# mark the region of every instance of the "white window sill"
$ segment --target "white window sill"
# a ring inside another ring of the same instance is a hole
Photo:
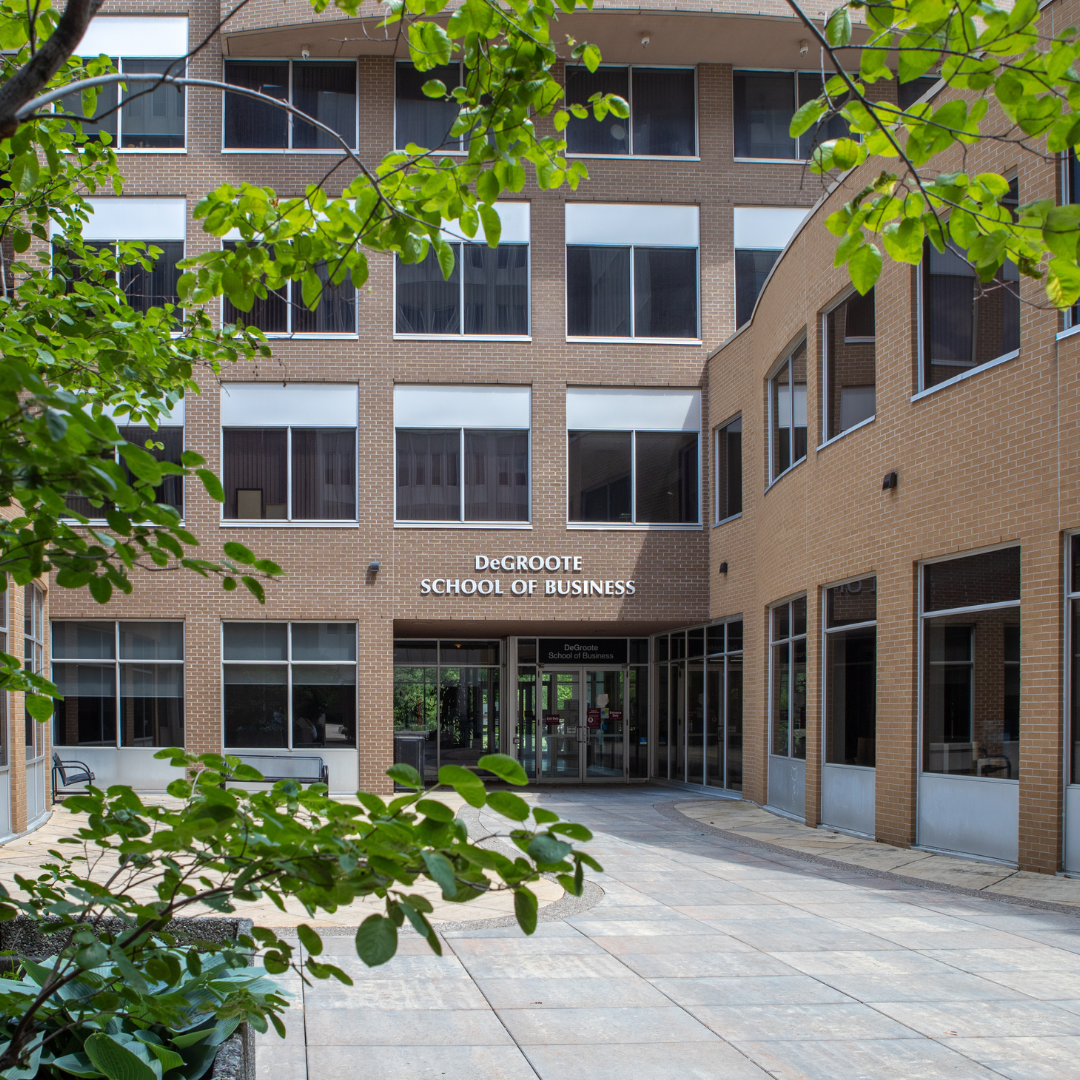
[[[74,527],[99,528],[109,528],[109,522],[105,519],[91,519],[86,523],[80,522],[73,518],[68,518],[64,517],[59,520],[65,524]],[[141,526],[153,528],[161,528],[162,526],[147,522],[137,522],[133,523],[136,527]],[[178,523],[178,527],[185,527],[185,522],[182,517]]]
[[[441,334],[411,334],[395,332],[393,336],[394,340],[402,340],[462,342],[491,342],[532,343],[532,336],[506,335]]]
[[[986,363],[964,371],[959,374],[932,387],[920,391],[911,397],[911,402],[916,402],[947,388],[957,384],[975,375],[999,366],[1019,356],[1021,350],[1017,349],[1002,355]]]
[[[177,148],[123,148],[113,147],[118,156],[141,154],[156,155],[183,155],[187,153],[187,147]]]
[[[298,156],[322,156],[341,155],[345,152],[341,148],[331,149],[298,149],[276,148],[230,148],[222,147],[221,154],[253,155]],[[352,148],[354,153],[356,148]]]
[[[701,346],[703,341],[699,338],[655,338],[633,337],[594,337],[590,336],[576,337],[567,335],[565,339],[567,343],[584,344],[615,344],[650,345]]]
[[[736,157],[734,157],[735,163],[786,164],[800,166],[805,166],[807,163],[806,159],[792,158]]]
[[[287,529],[306,528],[325,529],[329,528],[348,529],[354,529],[359,528],[359,522],[351,520],[309,521],[292,521],[281,519],[259,519],[251,520],[229,519],[222,519],[219,524],[223,528],[283,528]]]
[[[619,523],[602,522],[593,523],[567,522],[566,529],[573,531],[678,531],[700,531],[702,528],[701,524],[649,524]]]
[[[428,522],[422,521],[394,521],[394,528],[469,530],[473,529],[488,530],[530,530],[534,527],[531,522],[475,522],[441,521]]]
[[[713,527],[714,528],[721,526],[740,519],[744,515],[740,511],[739,513],[732,515],[714,522]]]
[[[429,154],[434,155],[460,156],[463,157],[467,156],[468,151],[464,149],[441,149],[437,148],[429,150]],[[406,148],[399,147],[395,147],[392,153],[398,153],[407,154],[408,152]]]
[[[820,451],[844,438],[856,431],[870,424],[876,420],[876,412],[875,414],[840,432],[819,445],[816,449]]]
[[[1073,336],[1080,333],[1080,322],[1078,324],[1067,328],[1064,330],[1056,334],[1056,340],[1059,341]]]
[[[565,156],[569,159],[592,160],[637,161],[666,161],[689,162],[701,162],[700,155],[664,155],[622,154],[578,153],[567,152]]]
[[[347,333],[334,332],[318,333],[296,333],[264,332],[264,336],[269,340],[355,340],[359,337],[357,332]]]
[[[766,494],[778,483],[792,472],[807,460],[806,455],[795,462],[785,470],[779,474],[769,482],[765,490]]]

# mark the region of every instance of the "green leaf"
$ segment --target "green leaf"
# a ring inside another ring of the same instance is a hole
[[[421,799],[415,805],[416,810],[435,821],[447,823],[453,821],[455,816],[454,811],[443,803],[430,799]],[[419,779],[419,773],[415,774]]]
[[[252,565],[256,560],[254,553],[243,544],[233,541],[228,541],[223,546],[223,550],[226,556],[238,563],[245,565]]]
[[[826,24],[825,33],[826,39],[832,47],[844,47],[850,43],[852,32],[852,27],[848,7],[841,7],[834,10],[830,15]]]
[[[528,778],[521,764],[511,757],[504,754],[489,754],[481,757],[477,763],[479,768],[488,770],[505,782],[518,786],[523,786],[527,784]]]
[[[222,486],[220,482],[213,472],[204,468],[196,469],[196,474],[202,482],[205,489],[213,501],[224,503],[224,494]]]
[[[302,945],[311,956],[317,956],[321,954],[323,950],[323,944],[321,938],[311,927],[306,924],[300,924],[297,928],[297,935]]]
[[[427,97],[435,99],[445,98],[447,94],[447,90],[445,85],[441,80],[433,79],[425,82],[421,88],[423,94]]]
[[[452,864],[445,856],[437,852],[421,851],[422,857],[429,874],[442,890],[445,898],[454,900],[458,891],[458,886]]]
[[[91,1062],[109,1080],[160,1080],[160,1075],[147,1063],[108,1034],[96,1033],[87,1038],[84,1044],[84,1051]]]
[[[35,721],[43,722],[52,718],[54,710],[53,698],[35,694],[27,694],[25,698],[25,707]]]
[[[849,138],[838,138],[833,145],[833,162],[836,168],[846,171],[858,164],[863,150],[857,142]]]
[[[601,62],[602,57],[599,49],[594,45],[587,45],[582,52],[582,60],[590,73],[595,73]]]
[[[563,861],[573,851],[571,846],[547,834],[540,833],[533,838],[527,848],[527,852],[538,864],[549,865]]]
[[[921,220],[908,218],[898,223],[890,223],[883,231],[883,240],[885,248],[890,257],[896,261],[918,266],[922,260],[925,229]]]
[[[820,118],[828,107],[823,99],[815,98],[801,106],[794,115],[789,126],[789,133],[792,138],[796,138],[810,129]]]
[[[528,819],[530,809],[527,803],[518,796],[509,792],[497,791],[489,794],[486,801],[490,807],[503,816],[516,821],[524,821]]]
[[[417,770],[408,764],[396,763],[388,769],[386,774],[396,783],[404,787],[418,790],[423,788],[423,781]]]
[[[476,184],[476,192],[482,203],[489,204],[494,203],[501,191],[501,186],[498,178],[493,170],[486,170],[477,177]]]
[[[170,1070],[185,1067],[185,1060],[173,1050],[163,1045],[149,1040],[144,1032],[136,1032],[134,1037],[147,1046],[150,1052],[160,1063],[162,1069],[165,1073]]]
[[[580,842],[587,842],[593,839],[593,835],[589,829],[582,825],[571,822],[559,822],[551,825],[550,832],[561,834]]]
[[[525,934],[530,935],[535,932],[537,923],[538,903],[536,896],[527,888],[523,886],[515,890],[514,897],[515,916],[519,925]]]
[[[476,774],[460,766],[454,765],[446,765],[439,769],[438,778],[439,784],[448,784],[471,805],[478,808],[484,806],[486,802],[486,792],[483,783]]]
[[[849,259],[849,272],[853,283],[860,294],[865,295],[873,288],[880,274],[882,267],[882,256],[880,250],[873,244],[865,241]]]
[[[372,967],[386,963],[395,955],[397,947],[397,929],[392,920],[376,914],[370,916],[361,924],[356,933],[355,942],[358,956],[367,966]]]
[[[496,210],[490,206],[482,204],[477,209],[484,228],[486,241],[491,246],[496,246],[499,242],[501,235],[501,220]]]

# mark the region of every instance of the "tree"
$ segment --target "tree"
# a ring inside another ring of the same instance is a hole
[[[883,252],[897,262],[918,265],[927,239],[940,252],[950,240],[975,270],[984,286],[1009,289],[1001,274],[1006,259],[1014,263],[1023,277],[1043,281],[1048,305],[1064,310],[1080,300],[1077,242],[1080,237],[1080,205],[1037,200],[1012,211],[1005,203],[1010,187],[1008,178],[990,170],[971,175],[964,169],[969,154],[978,146],[1008,146],[1026,160],[1056,161],[1080,144],[1080,80],[1075,69],[1080,40],[1075,26],[1047,35],[1037,0],[998,4],[987,0],[854,0],[833,10],[821,27],[793,0],[786,0],[820,46],[836,74],[825,80],[823,95],[798,109],[790,128],[793,137],[836,115],[847,121],[851,135],[823,141],[815,147],[811,169],[823,177],[869,165],[855,174],[860,190],[825,222],[840,239],[834,265],[847,264],[853,283],[863,295],[874,285],[883,265]],[[923,101],[905,109],[872,94],[874,85],[896,76],[902,85],[930,73],[951,90],[940,103]],[[940,171],[943,155],[950,171]]]

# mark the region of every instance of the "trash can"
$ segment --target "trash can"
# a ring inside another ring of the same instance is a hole
[[[423,778],[425,774],[425,757],[427,738],[426,733],[394,733],[394,764],[401,763],[411,765]],[[406,790],[396,783],[395,790]]]

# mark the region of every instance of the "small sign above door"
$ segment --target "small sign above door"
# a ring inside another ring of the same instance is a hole
[[[594,638],[590,639],[540,638],[538,645],[538,662],[543,665],[568,664],[581,664],[585,665],[608,664],[623,665],[628,662],[627,638],[602,639]]]

